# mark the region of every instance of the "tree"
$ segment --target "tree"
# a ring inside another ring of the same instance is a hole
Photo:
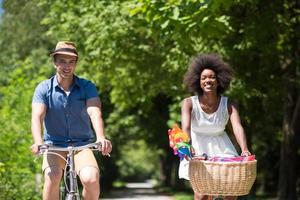
[[[295,168],[297,164],[296,154],[299,144],[299,137],[295,135],[298,129],[299,119],[297,102],[298,100],[299,82],[294,81],[298,78],[299,65],[298,61],[299,31],[299,7],[299,2],[274,1],[245,1],[241,2],[225,1],[204,1],[200,3],[196,1],[170,1],[166,2],[148,1],[138,1],[137,12],[142,12],[154,33],[152,37],[159,38],[169,37],[171,41],[180,41],[181,47],[185,45],[189,48],[180,48],[184,50],[188,49],[205,50],[202,46],[209,45],[213,51],[217,48],[219,52],[225,56],[233,66],[236,72],[236,79],[229,94],[236,97],[241,102],[241,111],[246,122],[246,129],[248,133],[252,133],[249,138],[253,140],[253,148],[262,159],[271,153],[275,154],[280,141],[280,133],[284,134],[282,146],[280,181],[280,199],[296,199],[296,182],[297,178]],[[262,110],[269,114],[267,117],[259,112],[251,112],[255,110]],[[271,177],[271,181],[263,181],[277,184],[276,177]],[[272,144],[270,150],[265,151],[265,144]],[[284,128],[280,131],[280,120],[284,123]],[[280,105],[286,105],[282,115]],[[265,179],[269,179],[268,173],[264,170]],[[287,85],[283,87],[281,83],[284,79]],[[257,133],[265,133],[263,139]],[[182,38],[187,39],[187,43],[182,42]],[[275,165],[273,170],[278,170],[279,167]],[[278,156],[274,155],[275,160],[279,160]],[[267,164],[262,170],[268,169]],[[286,171],[291,173],[286,177]],[[290,163],[285,162],[289,157]],[[267,26],[267,24],[274,24],[274,26]],[[270,137],[273,138],[270,143]]]
[[[13,70],[7,78],[7,87],[1,87],[0,92],[2,96],[1,100],[0,119],[1,123],[0,138],[0,151],[2,152],[0,156],[0,182],[1,188],[0,197],[4,199],[39,199],[41,188],[36,186],[35,177],[36,173],[41,172],[39,165],[31,154],[30,147],[32,143],[32,137],[30,131],[31,98],[36,84],[48,75],[51,68],[42,64],[45,51],[43,52],[33,52],[32,56],[27,58],[24,62],[19,61],[17,64],[20,68]]]
[[[282,1],[283,8],[280,13],[279,18],[280,22],[279,33],[280,38],[279,42],[283,45],[279,45],[280,57],[280,66],[283,73],[282,75],[284,94],[284,100],[283,107],[284,105],[283,128],[283,139],[281,148],[280,171],[279,186],[280,184],[279,197],[281,199],[297,199],[296,184],[299,179],[299,173],[296,171],[299,166],[299,154],[298,152],[300,144],[300,133],[299,135],[300,127],[300,96],[299,92],[300,86],[299,81],[300,73],[299,75],[300,63],[299,59],[300,57],[300,18],[299,14],[300,8],[300,1]]]
[[[40,186],[37,186],[35,180],[35,174],[41,171],[30,152],[31,139],[30,128],[30,118],[31,98],[35,85],[42,78],[47,77],[51,68],[44,67],[47,62],[47,43],[42,36],[46,28],[40,25],[40,21],[43,17],[44,12],[47,8],[35,6],[39,1],[13,1],[3,1],[3,7],[5,11],[1,16],[0,25],[0,48],[3,50],[0,56],[0,71],[1,75],[0,82],[0,119],[1,123],[0,138],[0,148],[1,152],[0,159],[0,199],[40,199],[39,195],[41,190]]]
[[[37,6],[40,2],[36,0],[12,0],[8,1],[4,0],[3,2],[3,10],[6,11],[2,14],[0,24],[0,49],[3,50],[0,56],[0,63],[1,67],[0,70],[1,74],[8,74],[12,70],[18,67],[16,64],[16,60],[23,60],[30,55],[31,51],[35,49],[48,49],[49,43],[47,37],[45,37],[44,33],[48,28],[40,23],[48,9],[47,7]],[[0,77],[1,85],[5,84],[6,76]]]

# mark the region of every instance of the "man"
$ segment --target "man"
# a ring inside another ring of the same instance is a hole
[[[40,83],[36,88],[33,96],[32,105],[32,132],[34,143],[31,147],[33,154],[38,154],[38,146],[44,143],[49,143],[58,146],[64,147],[69,145],[78,146],[84,145],[94,141],[102,143],[102,154],[107,155],[111,152],[112,148],[111,142],[105,138],[103,121],[100,107],[101,105],[97,90],[94,84],[87,80],[78,77],[74,74],[78,58],[78,54],[74,43],[63,41],[57,43],[55,50],[51,54],[56,71],[56,75]],[[99,169],[95,158],[92,151],[88,149],[78,152],[75,156],[75,167],[83,186],[82,196],[86,199],[97,200],[100,194],[99,175]],[[59,199],[59,186],[65,164],[63,160],[57,156],[49,154],[44,156],[43,163],[44,180],[43,199],[48,200],[52,199],[55,200]],[[44,122],[44,139],[42,139],[42,132]],[[93,131],[91,125],[93,126]]]

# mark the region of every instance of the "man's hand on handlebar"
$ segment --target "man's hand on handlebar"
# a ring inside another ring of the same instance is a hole
[[[39,153],[39,146],[43,145],[43,143],[33,143],[35,144],[31,145],[31,151],[34,155],[38,155]]]
[[[101,143],[102,145],[101,152],[102,150],[102,155],[110,156],[110,152],[112,151],[112,145],[110,141],[104,138],[98,138],[96,142],[97,143]]]

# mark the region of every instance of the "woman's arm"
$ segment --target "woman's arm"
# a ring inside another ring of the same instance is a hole
[[[183,131],[187,133],[190,139],[191,139],[191,132],[190,134],[191,126],[191,116],[192,106],[192,102],[190,98],[185,98],[182,103],[181,110],[181,126]]]
[[[246,156],[251,154],[248,149],[247,145],[247,141],[244,129],[242,125],[241,124],[240,116],[239,115],[238,108],[236,104],[232,102],[229,102],[228,104],[228,108],[230,117],[230,121],[233,129],[233,132],[238,143],[240,147],[242,152],[241,155]]]

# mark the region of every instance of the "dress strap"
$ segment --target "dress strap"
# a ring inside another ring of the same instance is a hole
[[[196,96],[191,96],[190,98],[192,102],[192,111],[193,113],[196,109],[197,111],[197,105],[198,97]]]
[[[219,109],[223,118],[226,120],[228,120],[229,116],[228,111],[228,97],[222,96],[221,95],[221,100],[220,104],[221,108]]]
[[[228,111],[228,97],[222,96],[223,100],[223,106],[226,108],[224,109]]]

